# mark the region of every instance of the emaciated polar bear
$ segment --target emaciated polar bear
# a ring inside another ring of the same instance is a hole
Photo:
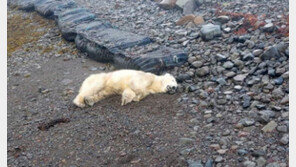
[[[146,97],[148,94],[163,93],[167,92],[173,94],[177,87],[177,83],[175,79],[171,74],[167,74],[160,76],[155,75],[151,73],[141,71],[133,70],[119,70],[117,71],[107,73],[93,74],[86,78],[81,87],[79,93],[73,101],[74,104],[79,107],[85,107],[85,105],[93,106],[97,102],[105,98],[110,95],[117,94],[122,95],[122,100],[121,105],[125,105],[133,101],[139,101]]]

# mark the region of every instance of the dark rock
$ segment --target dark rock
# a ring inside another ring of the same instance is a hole
[[[284,134],[282,138],[280,140],[281,143],[285,145],[287,145],[289,142],[289,134]]]
[[[188,167],[203,167],[202,163],[201,165],[201,160],[197,161],[190,160],[186,161],[188,162]]]
[[[250,106],[251,97],[247,95],[244,95],[243,98],[243,105],[242,103],[244,109],[245,108],[246,108]]]
[[[268,75],[272,77],[273,77],[277,74],[275,74],[275,69],[271,68],[268,68]]]
[[[277,59],[281,56],[279,51],[278,50],[276,46],[270,46],[272,47],[268,47],[261,56],[261,59],[266,60],[270,60],[271,58],[275,58]]]
[[[198,2],[200,1],[194,0],[185,0],[187,1],[183,7],[182,6],[183,10],[183,14],[186,15],[193,14],[196,8],[200,5],[202,5]],[[178,6],[178,2],[177,0],[177,4]]]
[[[194,68],[199,68],[203,66],[204,63],[201,61],[196,61],[192,63],[192,66],[196,67]]]
[[[208,25],[203,25],[201,29],[201,35],[202,39],[207,41],[208,40],[214,39],[216,37],[221,36],[222,32],[219,25],[207,24]]]
[[[197,76],[202,77],[208,75],[210,71],[208,66],[206,66],[201,68],[200,68],[196,70],[196,72]]]
[[[213,167],[214,163],[213,159],[208,159],[206,163],[205,162],[205,167]]]
[[[243,156],[249,153],[248,152],[248,151],[244,149],[238,149],[237,151],[238,155]]]
[[[235,65],[230,61],[228,61],[224,63],[223,66],[225,69],[230,69]]]
[[[256,49],[264,49],[265,48],[265,44],[264,43],[260,43],[255,45]]]
[[[243,125],[247,127],[250,126],[254,125],[255,121],[253,119],[247,118],[245,118],[239,121],[239,122],[243,124]]]
[[[274,118],[275,116],[275,112],[274,112],[270,110],[262,110],[264,111],[260,111],[259,114],[262,115],[266,115],[270,118]]]
[[[242,55],[243,56],[242,59],[243,61],[247,61],[252,60],[254,59],[254,55],[252,53],[248,52],[243,52]]]
[[[277,126],[277,130],[280,132],[286,133],[287,131],[288,133],[288,129],[286,125],[279,125],[281,126]]]
[[[223,78],[219,78],[216,80],[219,84],[220,85],[226,85],[227,83],[225,79]]]
[[[254,150],[256,151],[252,151],[251,154],[252,156],[256,157],[265,156],[266,152],[262,150]]]
[[[171,9],[175,7],[176,6],[175,2],[177,1],[169,0],[162,0],[159,4],[158,2],[158,6],[164,9]]]
[[[191,64],[197,60],[197,58],[193,56],[192,56],[188,58],[188,62]]]
[[[266,163],[266,162],[265,158],[261,157],[259,157],[256,161],[258,167],[263,167]]]
[[[190,85],[188,88],[189,92],[193,92],[197,90],[199,88],[193,85]]]
[[[255,167],[256,165],[256,163],[252,161],[248,161],[250,160],[243,162],[243,166],[246,167]]]
[[[273,163],[269,163],[265,166],[268,167],[282,167],[277,163],[279,162],[271,162]]]
[[[274,81],[276,85],[282,85],[284,81],[283,78],[284,77],[280,77],[274,80]]]
[[[178,82],[182,82],[186,80],[189,80],[191,78],[189,74],[188,76],[187,72],[186,74],[182,74],[178,75],[176,79]]]
[[[211,123],[215,122],[215,119],[212,117],[208,118],[206,121],[207,123]]]

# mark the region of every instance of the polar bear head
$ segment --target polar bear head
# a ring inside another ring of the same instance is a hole
[[[177,89],[178,84],[177,83],[175,77],[170,74],[166,73],[166,74],[162,76],[162,84],[164,92],[167,92],[171,94],[175,93]]]

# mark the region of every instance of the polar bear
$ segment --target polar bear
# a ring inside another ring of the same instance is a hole
[[[120,70],[112,72],[106,73],[93,74],[86,78],[81,87],[78,94],[72,102],[77,106],[83,108],[87,105],[92,106],[97,102],[111,95],[116,94],[122,95],[121,105],[125,105],[133,101],[139,101],[146,97],[146,96],[150,94],[161,93],[169,92],[167,93],[174,93],[178,86],[175,78],[170,74],[165,74],[160,76],[147,72],[140,71],[134,70]]]

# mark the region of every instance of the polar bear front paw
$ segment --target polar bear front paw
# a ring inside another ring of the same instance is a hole
[[[84,108],[85,106],[85,104],[83,98],[77,96],[73,101],[73,103],[77,106],[81,108]]]
[[[90,106],[93,106],[95,102],[94,98],[90,96],[88,96],[84,98],[85,105],[86,104]]]

